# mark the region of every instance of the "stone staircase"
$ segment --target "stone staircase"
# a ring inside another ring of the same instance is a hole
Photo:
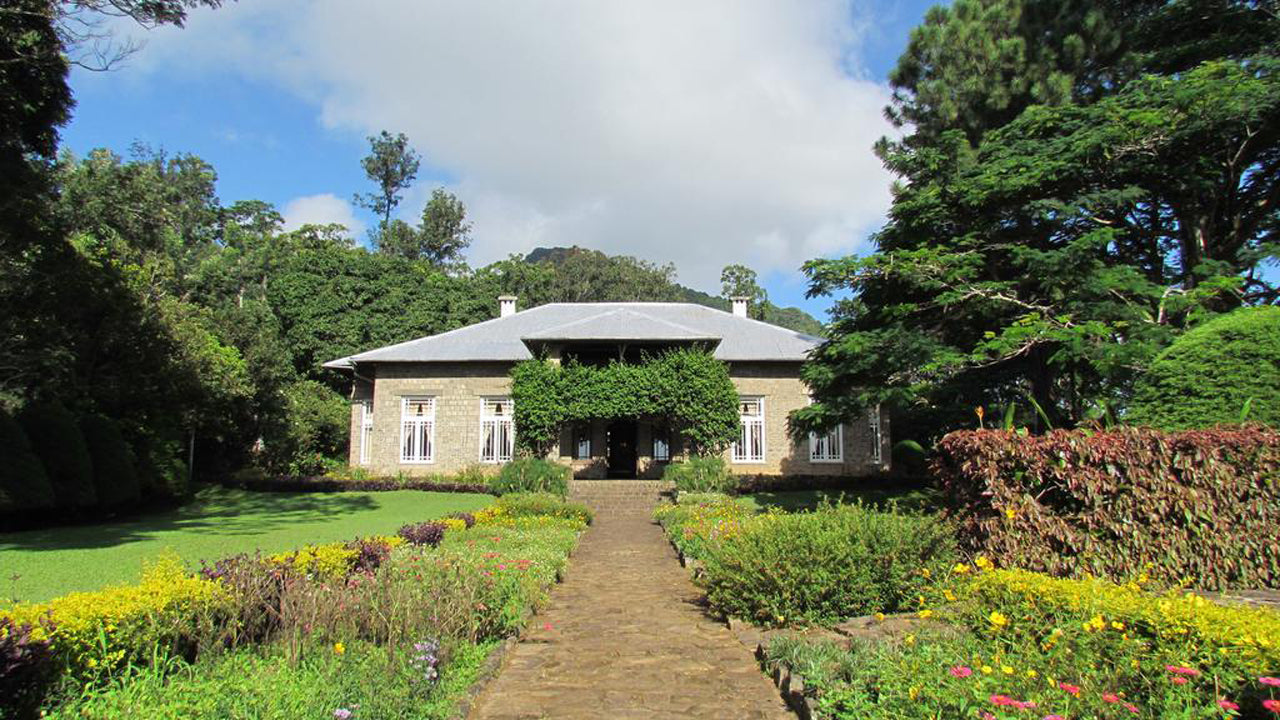
[[[674,488],[672,483],[654,480],[572,480],[569,484],[569,500],[586,504],[599,516],[605,516],[629,514],[642,514],[647,516],[659,502],[665,502]]]

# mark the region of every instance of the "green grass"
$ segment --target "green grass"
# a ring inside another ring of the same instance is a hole
[[[105,585],[137,580],[144,562],[169,549],[191,564],[242,552],[279,552],[310,544],[352,539],[363,535],[393,533],[405,523],[430,519],[458,510],[470,511],[486,505],[493,499],[486,495],[409,491],[322,493],[258,493],[222,488],[206,488],[192,502],[176,510],[108,523],[0,534],[0,607],[11,601],[43,601],[72,591],[97,589]]]
[[[836,504],[861,501],[867,504],[882,507],[894,501],[900,509],[926,511],[936,509],[936,500],[929,491],[920,489],[871,489],[867,490],[813,490],[762,492],[740,496],[737,501],[746,507],[757,512],[775,508],[790,512],[814,509],[826,501]]]

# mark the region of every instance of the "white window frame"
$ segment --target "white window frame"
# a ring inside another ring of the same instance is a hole
[[[872,464],[879,465],[883,464],[883,439],[881,427],[881,411],[878,403],[872,410],[868,418],[868,431],[870,446],[868,456],[868,464]]]
[[[656,462],[669,462],[671,458],[670,437],[670,432],[666,430],[657,428],[652,428],[652,459]]]
[[[765,424],[766,411],[765,398],[761,396],[741,396],[739,400],[740,418],[740,431],[739,440],[733,443],[731,457],[734,464],[762,464],[766,462],[767,454],[767,436]],[[753,414],[744,411],[743,406],[749,403],[756,403],[759,413]],[[758,440],[758,453],[751,452],[757,443],[752,442],[753,434]]]
[[[589,459],[592,457],[593,433],[593,427],[589,424],[575,426],[573,440],[574,452],[573,459]]]
[[[480,428],[480,462],[487,464],[498,464],[511,461],[514,450],[514,441],[513,400],[508,396],[481,397]],[[495,405],[504,406],[506,411],[500,415],[494,412]],[[491,434],[496,439],[491,447],[487,441]]]
[[[432,396],[403,396],[401,401],[400,462],[404,464],[430,464],[435,462],[435,432],[436,398]],[[410,405],[428,404],[429,412],[424,415],[409,415]],[[424,453],[420,443],[425,437],[427,446]],[[420,432],[424,427],[426,432]]]
[[[358,454],[359,464],[367,465],[369,460],[373,429],[374,417],[373,400],[360,400],[360,428]]]
[[[814,433],[809,433],[809,441],[810,463],[843,463],[843,423],[821,435]]]

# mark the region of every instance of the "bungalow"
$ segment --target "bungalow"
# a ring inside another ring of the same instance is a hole
[[[787,434],[788,413],[810,402],[799,372],[802,363],[821,339],[748,318],[746,299],[735,299],[732,313],[687,303],[553,303],[517,312],[515,296],[499,297],[499,317],[448,332],[363,352],[326,363],[325,367],[352,373],[350,464],[376,475],[452,473],[477,464],[496,466],[512,459],[514,448],[510,371],[516,363],[537,356],[588,363],[638,360],[643,352],[688,345],[705,346],[729,366],[730,376],[740,395],[740,437],[724,455],[735,473],[745,475],[874,475],[889,469],[888,418],[878,410],[824,434],[794,444]],[[556,455],[580,478],[648,478],[661,476],[664,465],[683,454],[682,440],[670,432],[661,418],[601,418],[563,429]]]

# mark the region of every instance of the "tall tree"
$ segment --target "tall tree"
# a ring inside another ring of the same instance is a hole
[[[757,273],[748,267],[740,264],[732,264],[723,268],[721,275],[722,291],[723,297],[730,300],[735,297],[746,297],[750,303],[751,313],[757,320],[765,320],[768,301],[767,292],[759,285]]]
[[[466,208],[462,201],[442,188],[435,188],[423,211],[420,230],[421,240],[421,257],[436,267],[455,268],[464,264],[464,252],[470,245],[471,223],[466,220]]]
[[[1078,423],[1100,403],[1123,404],[1133,378],[1172,337],[1202,318],[1243,303],[1277,301],[1259,266],[1275,256],[1280,152],[1280,84],[1276,53],[1280,27],[1273,3],[1224,0],[1142,1],[1125,3],[1034,0],[959,0],[949,8],[935,8],[917,31],[892,78],[896,93],[889,115],[904,126],[905,136],[876,147],[886,165],[900,177],[888,223],[875,237],[878,251],[869,257],[808,262],[812,295],[852,291],[835,305],[832,337],[805,372],[819,402],[792,418],[796,430],[821,428],[877,402],[893,403],[930,435],[966,422],[973,406],[1031,399],[1056,423]]]
[[[379,230],[385,230],[391,222],[391,214],[401,201],[403,191],[408,188],[416,177],[420,164],[421,156],[409,146],[408,138],[402,133],[393,136],[384,129],[379,135],[369,137],[370,153],[362,159],[361,164],[367,176],[378,188],[375,192],[355,195],[354,199],[357,204],[368,209],[380,217]]]

